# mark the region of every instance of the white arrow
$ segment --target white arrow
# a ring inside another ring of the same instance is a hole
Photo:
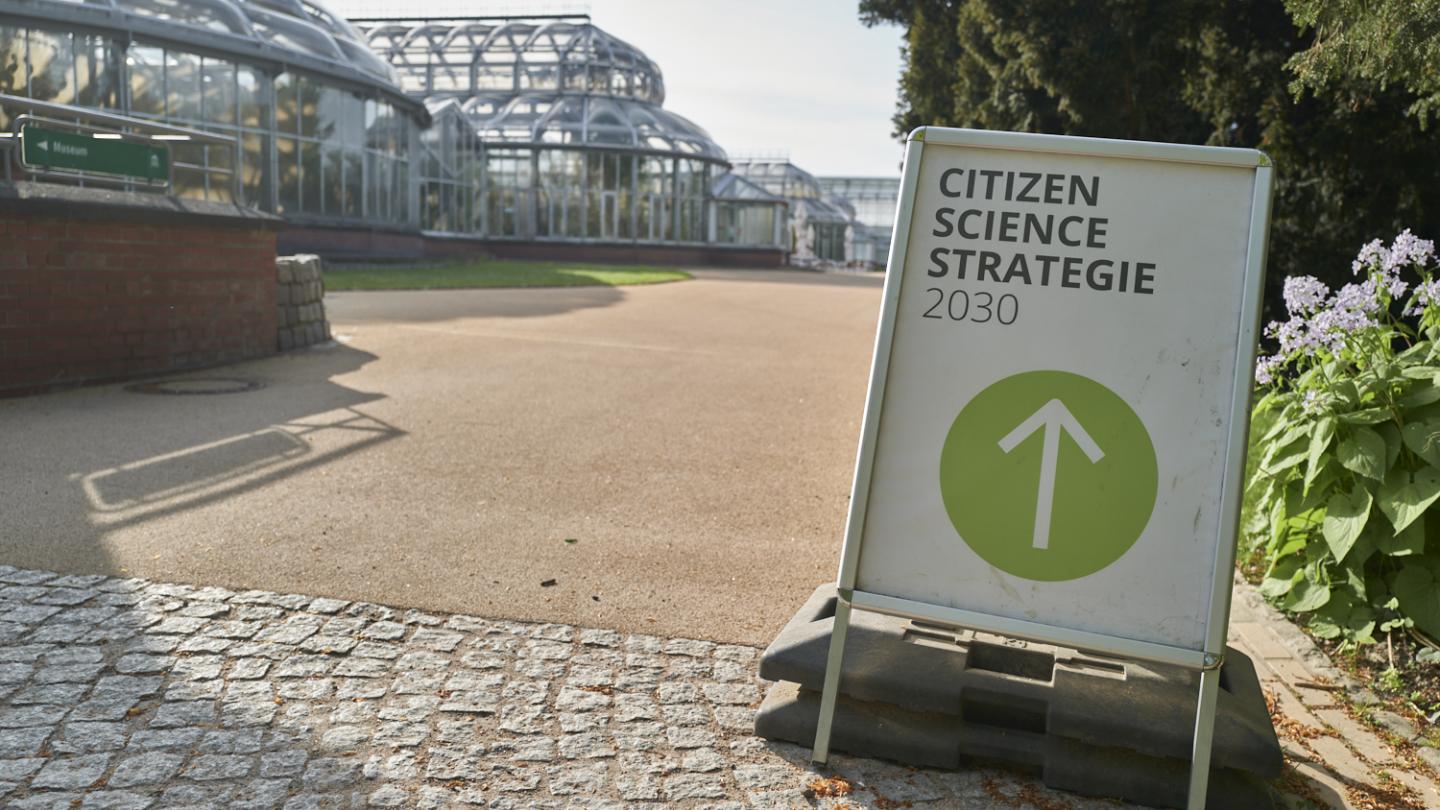
[[[1033,548],[1046,549],[1048,545],[1057,469],[1060,433],[1064,429],[1093,464],[1104,457],[1104,453],[1060,400],[1052,398],[1016,428],[999,441],[1000,448],[1007,454],[1037,430],[1044,429],[1042,458],[1033,536]]]

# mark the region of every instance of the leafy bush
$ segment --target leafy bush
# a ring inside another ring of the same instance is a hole
[[[1264,334],[1279,345],[1276,353],[1258,360],[1255,377],[1263,393],[1253,409],[1244,534],[1251,550],[1267,563],[1261,593],[1286,611],[1309,614],[1308,627],[1322,638],[1341,638],[1352,644],[1374,643],[1376,634],[1409,627],[1440,638],[1440,542],[1427,543],[1426,523],[1440,526],[1430,509],[1440,496],[1440,282],[1435,281],[1435,245],[1405,231],[1387,248],[1378,239],[1363,247],[1351,268],[1360,279],[1333,292],[1313,277],[1288,277],[1283,288],[1288,321],[1270,323]]]

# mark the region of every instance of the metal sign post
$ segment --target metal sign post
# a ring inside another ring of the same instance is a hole
[[[1203,809],[1228,618],[1271,194],[1271,163],[1253,150],[922,127],[909,140],[853,487],[813,759],[827,760],[851,610],[859,609],[1194,670],[1199,676],[1189,796],[1191,810]]]

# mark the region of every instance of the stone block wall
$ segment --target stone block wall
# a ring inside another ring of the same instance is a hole
[[[322,259],[315,255],[299,255],[277,258],[275,263],[277,283],[277,345],[281,351],[313,345],[331,339],[331,334],[323,303],[324,289]]]

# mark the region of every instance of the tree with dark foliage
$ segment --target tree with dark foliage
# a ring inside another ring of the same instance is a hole
[[[1351,260],[1362,243],[1409,228],[1426,238],[1440,237],[1440,135],[1425,116],[1440,109],[1440,75],[1425,69],[1440,57],[1440,0],[1069,0],[860,0],[860,16],[866,24],[896,23],[906,30],[896,127],[897,136],[926,124],[1260,148],[1276,162],[1276,195],[1272,223],[1267,312],[1277,309],[1284,275],[1310,273],[1335,286],[1349,280]]]

